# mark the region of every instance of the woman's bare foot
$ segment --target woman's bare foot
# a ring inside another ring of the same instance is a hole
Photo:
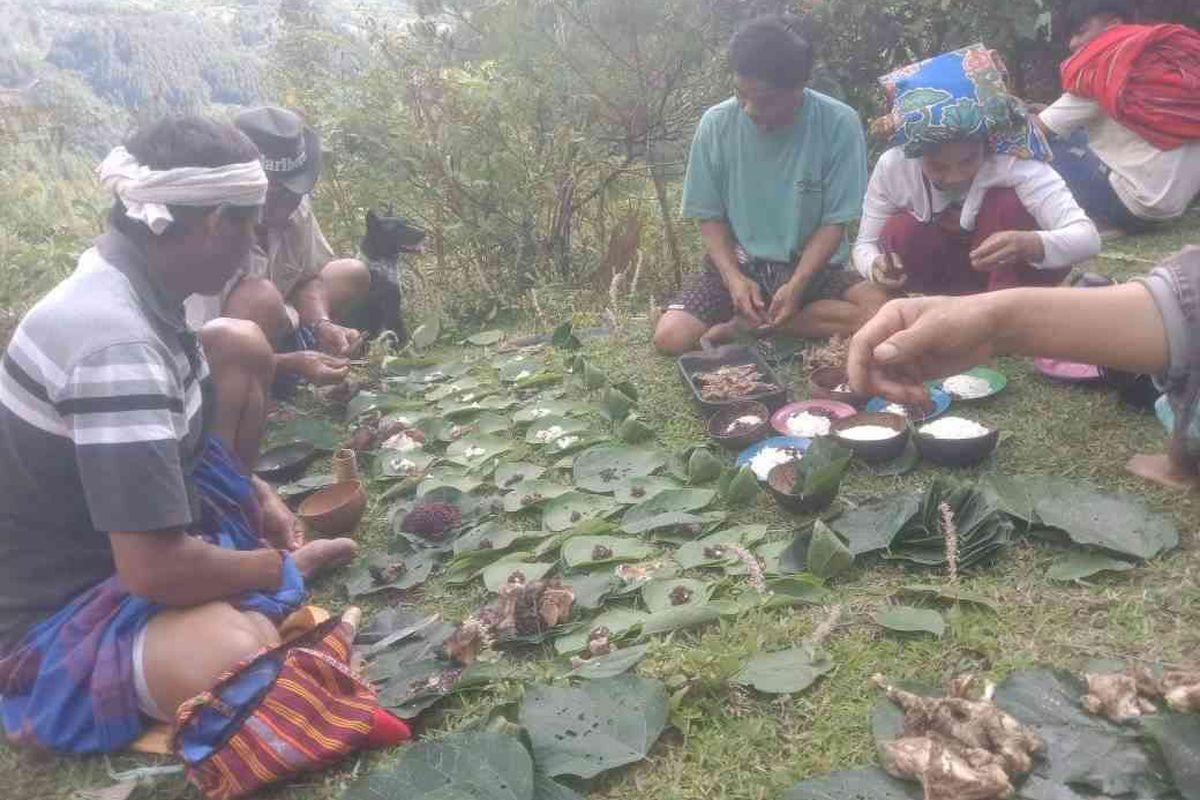
[[[348,538],[338,538],[334,539],[317,539],[302,546],[291,555],[303,577],[308,578],[321,571],[346,565],[353,561],[357,554],[358,548],[355,542]]]
[[[1200,488],[1200,478],[1194,475],[1189,475],[1177,468],[1171,461],[1167,454],[1137,454],[1127,462],[1126,469],[1133,474],[1172,489],[1194,491]]]

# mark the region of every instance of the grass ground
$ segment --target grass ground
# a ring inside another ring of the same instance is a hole
[[[748,654],[797,641],[813,628],[821,609],[757,612],[697,633],[677,633],[660,641],[638,671],[664,679],[673,690],[684,690],[669,730],[648,760],[594,784],[594,795],[621,800],[774,799],[801,778],[873,760],[868,714],[875,698],[867,678],[878,671],[898,679],[937,680],[968,669],[999,678],[1012,669],[1038,663],[1079,671],[1092,658],[1126,658],[1179,663],[1193,661],[1200,650],[1200,558],[1195,532],[1200,522],[1200,498],[1153,489],[1122,471],[1130,454],[1161,449],[1164,437],[1155,419],[1130,412],[1108,391],[1052,385],[1036,374],[1024,360],[1005,359],[995,365],[1011,377],[1008,390],[972,414],[1009,434],[985,471],[1088,479],[1105,490],[1128,490],[1177,519],[1184,534],[1180,550],[1136,570],[1082,586],[1053,584],[1044,576],[1052,553],[1043,548],[1021,547],[966,579],[963,587],[992,599],[998,613],[967,610],[950,613],[950,631],[944,640],[901,640],[883,635],[868,619],[909,575],[898,569],[876,566],[858,570],[835,586],[838,600],[850,609],[827,646],[838,667],[806,694],[772,699],[733,689],[726,682]],[[666,447],[678,447],[703,438],[703,429],[669,360],[651,355],[643,322],[587,349],[613,380],[632,379],[642,392],[641,410]],[[24,800],[67,800],[76,789],[109,785],[106,760],[45,757],[0,748],[0,783],[4,796]],[[1160,234],[1112,241],[1094,269],[1122,278],[1145,272],[1161,257],[1200,237],[1200,214],[1195,213]],[[520,695],[522,682],[546,673],[545,663],[531,662],[516,667],[513,679],[429,714],[427,734],[479,725]],[[902,478],[877,478],[856,466],[842,492],[851,502],[925,485],[938,471],[924,466]],[[481,590],[450,589],[433,579],[412,601],[456,619],[482,601]],[[337,771],[263,795],[298,800],[327,800],[368,761],[356,760]],[[181,780],[170,778],[137,790],[138,800],[197,797]],[[766,521],[783,537],[798,525],[764,501],[744,521]],[[367,545],[382,541],[384,507],[374,507],[363,539]],[[117,770],[149,764],[148,760],[120,757],[110,762]],[[319,590],[329,600],[328,583]]]

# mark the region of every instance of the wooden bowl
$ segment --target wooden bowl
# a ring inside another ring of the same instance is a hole
[[[354,532],[364,513],[367,499],[360,480],[333,484],[316,492],[302,502],[298,511],[298,516],[320,535],[328,537],[344,536]]]
[[[761,440],[771,433],[771,415],[766,405],[757,401],[739,401],[712,415],[708,423],[708,434],[713,441],[728,449],[740,451]],[[730,425],[741,416],[759,416],[761,423],[732,433],[726,432]]]
[[[800,513],[818,512],[832,503],[832,496],[827,502],[820,504],[815,504],[792,492],[800,462],[793,461],[781,464],[773,468],[769,474],[767,484],[768,491],[779,506],[788,511]]]
[[[851,417],[834,422],[831,431],[831,436],[840,444],[852,450],[855,456],[868,463],[875,464],[891,461],[903,453],[909,436],[908,420],[898,414],[880,413],[861,413]],[[866,441],[850,439],[843,436],[842,432],[848,429],[866,425],[882,426],[896,431],[896,435],[887,439]]]
[[[255,474],[267,481],[283,483],[291,482],[302,476],[317,454],[316,448],[309,442],[297,441],[270,448],[261,454],[254,468]]]
[[[810,396],[815,399],[833,400],[851,405],[855,407],[861,407],[869,398],[850,391],[838,391],[837,387],[849,384],[846,369],[834,367],[822,367],[813,371],[809,377]]]
[[[982,435],[968,438],[938,438],[928,434],[921,434],[918,428],[916,436],[916,444],[922,458],[939,465],[949,467],[968,467],[977,465],[986,459],[995,449],[998,444],[1000,432],[996,429]]]

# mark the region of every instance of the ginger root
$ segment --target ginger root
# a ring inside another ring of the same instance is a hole
[[[1184,670],[1166,671],[1161,678],[1155,678],[1146,667],[1132,667],[1121,673],[1085,675],[1088,691],[1081,699],[1082,706],[1091,713],[1105,717],[1113,722],[1122,723],[1157,711],[1153,701],[1162,698],[1171,710],[1179,713],[1200,712],[1200,671]]]

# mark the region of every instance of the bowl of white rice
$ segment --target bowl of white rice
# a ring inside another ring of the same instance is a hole
[[[876,464],[893,460],[903,453],[909,436],[908,421],[902,415],[887,413],[861,413],[832,423],[831,435],[834,439],[854,452],[855,456],[868,463]]]
[[[956,416],[945,416],[917,428],[916,443],[922,457],[934,463],[951,467],[965,467],[977,465],[988,457],[995,449],[999,440],[999,431],[985,426],[975,421]]]

